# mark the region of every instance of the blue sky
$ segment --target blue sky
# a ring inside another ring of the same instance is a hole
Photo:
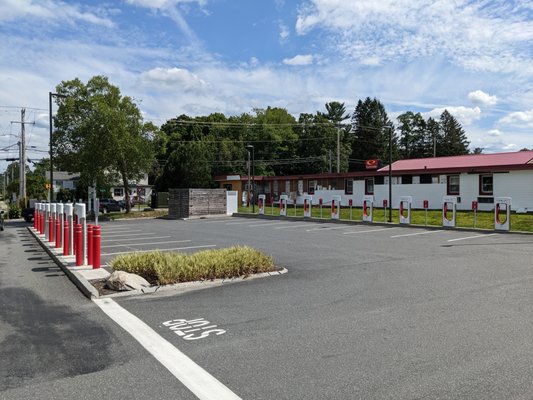
[[[17,142],[21,126],[10,122],[20,120],[20,107],[27,107],[27,119],[36,123],[27,127],[32,160],[43,157],[48,144],[48,94],[61,81],[78,77],[84,81],[95,75],[104,74],[127,95],[137,100],[146,119],[159,124],[178,114],[201,115],[217,112],[233,115],[269,106],[283,107],[296,117],[301,113],[323,110],[326,102],[341,101],[351,113],[358,99],[375,96],[382,101],[392,119],[409,110],[436,117],[446,108],[462,122],[472,147],[482,147],[487,152],[511,151],[533,147],[533,1],[485,0],[384,0],[377,1],[329,0],[123,0],[110,1],[0,0],[0,149]],[[16,153],[0,152],[0,158],[13,157]],[[0,160],[0,173],[7,164]]]

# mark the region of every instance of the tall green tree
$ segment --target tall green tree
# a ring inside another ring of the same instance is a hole
[[[437,144],[437,152],[438,156],[445,156],[464,155],[469,153],[468,147],[469,145],[465,132],[460,123],[446,109],[440,116],[439,124],[441,129],[441,135]]]
[[[427,123],[421,114],[408,111],[397,117],[398,123],[397,129],[399,133],[399,158],[406,159],[430,157],[432,154],[432,141],[428,130]]]
[[[56,128],[53,138],[54,156],[58,166],[67,171],[81,173],[80,184],[103,186],[118,179],[121,183],[126,194],[127,211],[129,212],[129,185],[149,171],[153,165],[154,157],[154,145],[159,135],[159,129],[151,123],[145,123],[137,105],[130,97],[122,95],[118,87],[112,85],[105,76],[95,76],[85,83],[78,79],[63,81],[55,88],[60,97],[56,98],[59,107],[53,123]]]
[[[373,159],[388,160],[389,146],[389,135],[392,135],[393,151],[393,159],[396,158],[397,139],[393,124],[390,120],[382,103],[376,98],[372,99],[368,97],[364,101],[359,100],[352,115],[352,133],[353,137],[350,170],[357,170],[364,169],[364,160]]]

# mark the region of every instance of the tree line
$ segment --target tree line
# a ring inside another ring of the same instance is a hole
[[[398,116],[395,122],[390,119],[383,105],[377,98],[360,99],[351,114],[343,103],[335,101],[326,103],[323,110],[312,113],[302,113],[296,118],[283,108],[269,107],[234,116],[215,113],[205,116],[180,115],[167,121],[160,127],[145,121],[134,99],[126,96],[104,76],[95,76],[85,83],[78,79],[61,82],[56,88],[57,113],[54,118],[54,131],[52,145],[55,169],[82,174],[74,198],[85,198],[87,186],[96,186],[101,194],[118,183],[122,186],[127,199],[130,187],[144,173],[149,172],[150,182],[159,191],[183,187],[210,187],[214,185],[213,176],[231,174],[248,174],[250,164],[247,158],[253,157],[255,175],[282,175],[356,171],[364,169],[365,160],[376,159],[387,165],[390,152],[393,161],[400,159],[468,154],[469,143],[462,125],[446,110],[437,118],[425,118],[420,113],[406,112]],[[41,182],[37,181],[28,192],[28,196],[42,198]],[[16,182],[9,183],[14,192]]]
[[[161,128],[167,145],[158,153],[153,175],[157,190],[166,190],[170,187],[195,187],[212,185],[212,176],[230,174],[248,174],[248,153],[252,150],[255,174],[271,176],[362,170],[367,159],[376,159],[387,165],[391,150],[392,160],[468,154],[468,141],[464,130],[459,122],[446,109],[438,119],[431,118],[425,119],[420,113],[406,112],[397,117],[397,125],[390,119],[382,103],[375,97],[358,101],[354,111],[349,115],[344,103],[334,101],[325,104],[325,110],[313,114],[303,113],[296,119],[286,109],[275,107],[254,110],[250,113],[227,117],[220,113],[196,117],[181,115],[166,122]]]

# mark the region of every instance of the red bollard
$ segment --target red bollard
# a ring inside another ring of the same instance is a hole
[[[93,255],[92,259],[93,263],[93,269],[97,269],[101,267],[100,260],[101,250],[100,246],[101,242],[101,230],[100,226],[94,226],[93,229],[93,238],[92,236],[93,244]]]
[[[93,225],[88,223],[87,228],[87,261],[88,265],[93,265]]]
[[[76,224],[75,226],[74,237],[74,241],[76,245],[76,255],[75,253],[76,266],[82,266],[83,264],[83,250],[82,225],[80,224]]]
[[[59,218],[56,219],[55,228],[55,247],[57,248],[61,248],[61,223]]]
[[[64,256],[68,256],[69,254],[69,226],[67,221],[65,221],[64,224],[64,231],[63,236],[64,234],[63,247],[63,254]]]
[[[54,240],[54,229],[53,220],[51,216],[49,216],[48,224],[49,228],[49,241],[51,244]]]

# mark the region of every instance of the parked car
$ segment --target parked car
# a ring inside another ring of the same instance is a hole
[[[31,222],[33,221],[35,209],[31,207],[27,208],[24,208],[22,211],[21,215],[24,219],[27,222]]]
[[[122,211],[122,208],[118,201],[115,200],[110,198],[99,199],[99,212],[104,213],[111,212]]]

